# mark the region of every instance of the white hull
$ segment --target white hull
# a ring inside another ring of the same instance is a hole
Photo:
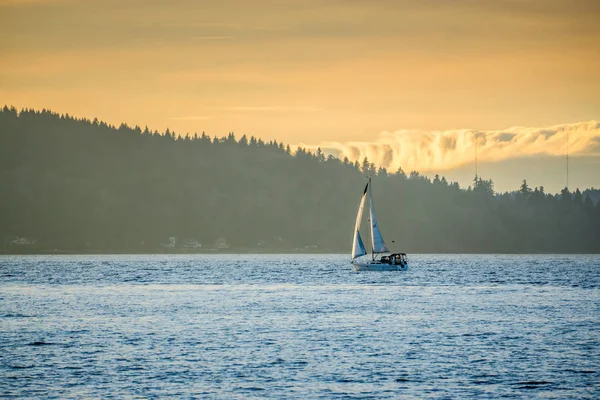
[[[408,270],[408,264],[395,265],[376,262],[372,262],[352,262],[355,271],[404,271]]]

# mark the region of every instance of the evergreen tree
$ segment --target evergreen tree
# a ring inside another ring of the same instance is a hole
[[[437,175],[432,180],[412,170],[409,180],[401,167],[394,174],[377,167],[366,158],[360,162],[326,156],[321,148],[314,153],[300,147],[292,154],[290,147],[272,140],[266,147],[262,140],[244,135],[238,141],[232,131],[225,137],[212,139],[206,133],[181,136],[167,129],[164,134],[123,124],[116,128],[102,121],[75,118],[47,111],[21,110],[6,106],[0,110],[0,185],[3,195],[0,210],[0,243],[8,243],[17,236],[37,239],[36,250],[60,249],[74,252],[87,251],[168,251],[159,243],[167,243],[169,235],[177,237],[177,244],[191,237],[210,248],[220,235],[235,249],[255,249],[258,241],[279,237],[289,250],[315,244],[324,251],[347,252],[359,198],[367,176],[373,178],[373,190],[384,236],[395,239],[401,252],[600,252],[600,190],[591,188],[571,194],[566,187],[558,196],[548,195],[542,187],[530,190],[526,180],[516,192],[495,194],[493,181],[477,177],[471,190],[462,190],[458,184]]]

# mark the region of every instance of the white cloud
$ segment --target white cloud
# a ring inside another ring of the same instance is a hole
[[[347,157],[352,161],[361,161],[366,157],[377,165],[392,170],[402,167],[406,171],[437,171],[452,170],[473,162],[475,157],[477,139],[477,153],[479,162],[496,162],[519,157],[565,155],[567,150],[567,137],[569,154],[575,155],[600,156],[600,121],[591,121],[547,127],[513,127],[505,130],[489,131],[479,131],[467,129],[461,129],[441,131],[401,130],[391,132],[383,131],[376,140],[369,142],[323,142],[317,145],[302,145],[310,149],[320,147],[325,152],[342,158]]]

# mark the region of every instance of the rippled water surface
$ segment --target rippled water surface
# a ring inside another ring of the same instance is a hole
[[[413,255],[409,272],[352,272],[347,255],[116,255],[114,256],[0,256],[0,398],[374,398],[600,398],[600,256]]]

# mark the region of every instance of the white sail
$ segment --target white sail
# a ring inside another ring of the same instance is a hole
[[[367,254],[366,250],[360,235],[358,229],[355,233],[353,246],[353,250],[352,259],[362,256]]]
[[[375,216],[373,204],[372,195],[370,195],[370,216],[371,228],[372,248],[374,253],[378,253],[389,252],[389,251],[385,243],[381,233]]]
[[[356,220],[352,251],[352,259],[362,256],[366,254],[366,250],[365,248],[359,232],[360,227],[368,188],[368,183],[367,183],[360,203],[358,211]]]

